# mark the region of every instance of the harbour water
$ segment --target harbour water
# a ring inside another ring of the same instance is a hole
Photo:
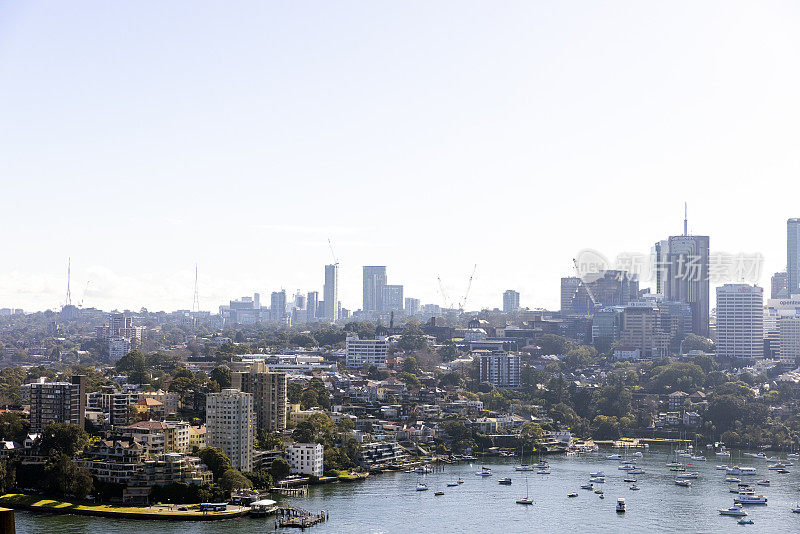
[[[732,505],[734,495],[728,491],[733,484],[725,482],[726,473],[714,467],[727,461],[709,454],[707,462],[696,462],[684,457],[688,472],[695,471],[701,475],[687,488],[674,485],[675,474],[664,465],[671,459],[668,449],[656,454],[647,452],[636,462],[646,473],[632,476],[638,480],[639,491],[632,491],[624,480],[626,472],[618,469],[619,461],[606,460],[606,456],[619,451],[604,449],[599,452],[567,457],[547,457],[552,469],[549,475],[514,471],[518,459],[496,458],[445,466],[431,474],[391,473],[374,476],[363,482],[312,487],[308,497],[282,499],[287,503],[313,511],[328,510],[331,519],[310,529],[316,534],[350,532],[385,533],[548,532],[729,532],[733,529],[750,529],[754,532],[800,533],[800,514],[791,512],[791,507],[800,500],[800,460],[785,475],[770,471],[765,460],[734,455],[734,463],[756,467],[758,475],[740,478],[753,484],[757,494],[768,496],[768,504],[745,506],[754,525],[739,526],[736,518],[719,515],[718,510]],[[274,531],[274,520],[245,518],[210,523],[123,521],[77,516],[52,516],[17,512],[17,533],[36,534],[130,533],[145,534],[167,533],[232,534]],[[607,483],[594,485],[604,491],[605,499],[581,487],[594,471],[604,471]],[[525,495],[525,479],[534,502],[532,506],[519,505],[514,502]],[[617,515],[615,508],[617,497],[626,498],[628,512]],[[493,469],[493,477],[481,477],[474,475],[484,465]],[[498,478],[511,477],[512,486],[498,485]],[[429,491],[414,491],[419,480],[428,485]],[[772,482],[770,487],[757,486],[754,482],[766,478]],[[460,477],[465,483],[457,487],[446,487]],[[441,497],[433,494],[440,490],[445,492]],[[576,491],[578,497],[566,497]]]

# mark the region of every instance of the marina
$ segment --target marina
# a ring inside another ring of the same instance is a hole
[[[515,466],[536,461],[531,458],[485,458],[448,465],[427,474],[388,472],[357,483],[310,486],[305,497],[271,496],[279,501],[278,507],[325,511],[329,520],[315,524],[312,532],[419,532],[435,528],[436,532],[457,533],[467,531],[496,532],[498,517],[503,516],[503,530],[507,532],[528,532],[532,529],[543,532],[574,531],[617,532],[623,529],[634,532],[726,532],[738,527],[735,515],[723,515],[719,511],[731,509],[738,493],[730,493],[725,471],[717,471],[713,463],[687,464],[691,472],[700,473],[691,486],[683,488],[674,485],[674,475],[665,464],[669,459],[669,450],[656,454],[646,451],[635,463],[646,471],[637,477],[638,492],[631,490],[624,470],[609,469],[607,458],[615,449],[605,448],[597,452],[547,457],[553,476],[546,477],[516,471]],[[800,500],[800,476],[793,472],[760,489],[769,502],[761,505],[742,504],[760,532],[793,533],[800,531],[800,513],[793,513]],[[129,531],[130,523],[103,518],[74,516],[36,515],[23,511],[17,511],[17,530],[26,534],[103,532],[119,534]],[[229,534],[275,531],[274,516],[267,520],[246,517],[212,524],[144,521],[137,523],[138,534],[174,533]],[[768,463],[761,459],[741,456],[738,452],[734,454],[740,467],[751,467],[760,475],[753,484],[767,474]],[[605,483],[594,486],[603,489],[604,500],[592,491],[579,491],[588,482],[590,474],[604,474]],[[443,489],[460,478],[464,482],[448,488],[444,495],[435,496],[433,489]],[[474,476],[484,466],[492,470],[494,477]],[[615,513],[618,498],[625,498],[625,513]],[[527,495],[535,502],[524,506],[515,504]],[[498,484],[498,478],[510,478],[514,484],[507,486]],[[415,491],[418,482],[431,487],[431,491]],[[669,521],[665,521],[664,509],[670,509]],[[276,532],[289,531],[279,526]]]

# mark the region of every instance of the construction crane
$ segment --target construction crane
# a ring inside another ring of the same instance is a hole
[[[475,264],[472,272],[469,279],[465,293],[459,305],[459,311],[463,312],[468,298],[472,283],[477,267],[477,264]]]
[[[89,285],[91,281],[89,280],[88,280],[86,285],[78,307],[82,309],[83,305],[87,291],[88,291]]]
[[[331,240],[332,239],[328,238],[328,242],[329,246],[334,262],[335,265],[338,265],[339,263],[334,251]]]
[[[444,307],[446,308],[450,308],[452,306],[448,304],[448,299],[446,291],[443,283],[441,277],[437,274],[437,279],[439,284],[439,288],[442,295]]]

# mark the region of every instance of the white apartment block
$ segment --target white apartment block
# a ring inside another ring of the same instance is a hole
[[[320,444],[295,443],[287,447],[286,452],[288,461],[291,467],[291,474],[311,475],[319,477],[323,476],[323,467],[324,447]]]
[[[253,467],[253,447],[255,427],[255,416],[253,408],[253,395],[234,389],[224,389],[219,393],[211,393],[206,396],[206,443],[208,447],[220,447],[230,459],[233,467],[243,472],[252,471]]]
[[[717,334],[717,356],[720,358],[753,360],[762,358],[764,353],[763,308],[763,289],[757,286],[752,286],[745,284],[726,284],[717,288],[716,318]]]
[[[521,369],[520,356],[505,352],[482,350],[472,351],[479,363],[480,375],[480,382],[487,381],[497,387],[516,388],[520,386],[521,376]]]
[[[365,365],[370,366],[374,365],[379,368],[385,368],[389,343],[387,337],[379,336],[374,339],[361,339],[356,335],[346,338],[346,366],[354,368],[359,368]]]

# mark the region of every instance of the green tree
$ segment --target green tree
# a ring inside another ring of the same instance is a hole
[[[15,487],[16,483],[15,477],[16,471],[12,462],[10,459],[0,460],[0,494],[4,494],[11,491]]]
[[[230,460],[222,449],[218,447],[207,447],[199,451],[197,455],[201,460],[212,472],[215,480],[219,479],[226,472],[232,468]]]
[[[39,453],[45,456],[58,455],[65,455],[72,459],[88,445],[89,437],[85,430],[79,426],[69,423],[49,423],[43,430],[39,442]]]
[[[714,344],[710,339],[691,333],[690,333],[685,336],[682,346],[684,353],[695,350],[701,351],[705,353],[711,353],[715,351]]]
[[[321,443],[324,445],[332,443],[334,425],[331,419],[325,413],[317,413],[297,425],[292,434],[292,438],[297,442],[302,443]]]
[[[405,351],[412,351],[425,349],[427,346],[427,338],[417,322],[411,321],[405,325],[399,341],[398,342],[398,348]]]
[[[417,375],[420,371],[418,363],[416,357],[412,356],[407,356],[404,360],[402,366],[402,371],[406,373]]]
[[[272,487],[272,476],[268,470],[264,469],[258,469],[258,470],[243,473],[243,475],[249,479],[253,487],[259,489],[268,489]]]
[[[252,483],[249,478],[248,478],[239,471],[232,468],[225,471],[218,481],[219,485],[225,490],[229,492],[234,490],[243,489],[248,489],[252,487]]]
[[[8,412],[0,414],[0,439],[15,441],[19,443],[23,442],[28,434],[30,425],[28,420],[15,412]]]
[[[45,482],[47,490],[55,494],[64,496],[73,495],[79,499],[83,499],[92,491],[93,485],[93,480],[89,471],[76,465],[71,456],[59,453],[51,457],[47,462],[45,466]]]
[[[541,349],[542,354],[549,355],[559,355],[566,354],[576,346],[576,344],[565,337],[552,334],[543,334],[540,338],[538,344]]]
[[[400,372],[397,377],[400,380],[405,383],[406,387],[410,389],[417,389],[421,387],[421,383],[417,377],[413,374],[406,372]]]
[[[231,386],[231,369],[225,366],[218,366],[211,370],[210,379],[218,383],[221,389],[230,388]]]
[[[291,467],[288,461],[283,458],[277,458],[273,460],[270,468],[270,472],[273,480],[277,481],[285,479],[290,473]]]

